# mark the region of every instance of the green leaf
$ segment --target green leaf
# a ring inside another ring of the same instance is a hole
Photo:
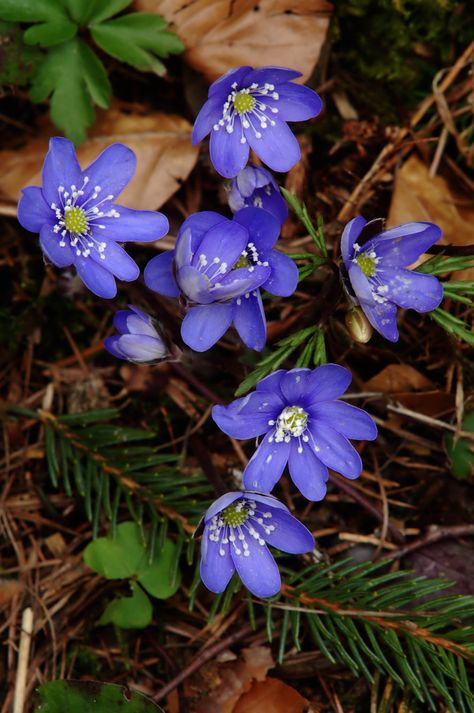
[[[84,562],[92,569],[102,576],[108,579],[123,579],[132,577],[138,574],[140,564],[146,554],[146,549],[138,525],[133,522],[124,522],[117,526],[116,537],[100,537],[88,544],[84,552]]]
[[[67,18],[65,11],[60,0],[0,0],[0,19],[16,22],[38,22],[55,19],[59,20]]]
[[[50,111],[52,120],[58,128],[62,129],[68,138],[79,144],[86,138],[86,129],[93,124],[95,116],[92,101],[103,107],[108,106],[108,97],[110,93],[110,86],[102,64],[82,40],[75,38],[50,50],[34,75],[30,92],[30,99],[35,102],[43,101],[51,95]]]
[[[474,475],[474,441],[468,441],[460,436],[455,443],[453,434],[448,434],[445,438],[445,443],[448,456],[451,462],[451,467],[453,475],[457,478],[464,479]],[[462,430],[467,432],[474,433],[474,412],[470,412],[464,419],[462,425]]]
[[[112,684],[87,681],[71,681],[57,680],[41,685],[38,690],[39,703],[36,708],[36,713],[89,713],[163,713],[162,709],[151,700],[142,694],[124,687]]]
[[[107,605],[98,623],[104,625],[111,623],[123,629],[132,628],[145,628],[151,623],[153,611],[151,602],[145,593],[138,584],[131,582],[132,597],[120,597],[115,599]]]
[[[24,40],[26,44],[32,45],[37,44],[46,47],[57,45],[67,41],[73,38],[78,30],[77,25],[66,19],[60,19],[34,25],[24,32]]]
[[[281,191],[286,201],[293,210],[306,229],[316,245],[319,249],[324,257],[327,257],[328,253],[326,242],[324,235],[322,218],[318,218],[318,225],[315,227],[310,217],[306,206],[304,203],[300,203],[296,197],[282,186]]]
[[[161,599],[166,599],[172,596],[180,586],[180,577],[175,575],[177,561],[179,554],[177,546],[169,539],[164,540],[162,548],[155,552],[153,559],[149,562],[149,553],[145,545],[140,528],[135,522],[125,522],[118,525],[115,537],[100,537],[88,544],[84,552],[84,561],[94,571],[108,579],[122,579],[136,577],[142,586],[152,595]]]
[[[185,48],[177,36],[163,29],[166,25],[165,21],[157,15],[142,13],[133,13],[99,25],[92,25],[91,30],[92,37],[99,47],[116,59],[123,61],[143,71],[151,70],[159,74],[165,73],[165,66],[154,56],[166,57],[171,53],[179,53]]]
[[[137,573],[140,584],[153,596],[160,599],[166,599],[170,597],[178,590],[180,583],[180,575],[178,570],[178,576],[174,576],[175,570],[177,551],[176,545],[170,540],[166,539],[163,547],[160,551],[156,553],[151,563],[147,563],[147,557],[141,564]]]
[[[89,6],[89,10],[87,14],[87,21],[90,23],[98,24],[119,13],[133,2],[133,0],[91,0],[86,4]],[[71,0],[75,2],[78,0]]]

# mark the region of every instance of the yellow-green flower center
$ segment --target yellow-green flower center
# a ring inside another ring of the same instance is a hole
[[[88,232],[89,225],[85,211],[79,207],[74,207],[65,212],[64,219],[65,228],[72,234],[82,235]]]
[[[233,268],[234,270],[242,268],[245,268],[249,266],[249,262],[247,256],[241,255],[241,256],[235,264]]]
[[[240,503],[229,505],[225,510],[223,510],[220,516],[225,525],[228,525],[232,527],[237,527],[243,524],[247,520],[248,516],[247,510]]]
[[[376,263],[375,259],[365,254],[361,254],[355,259],[361,270],[366,277],[373,277],[376,272]]]
[[[256,99],[248,93],[242,91],[237,93],[233,99],[234,107],[236,113],[240,115],[244,114],[252,111],[256,103]]]

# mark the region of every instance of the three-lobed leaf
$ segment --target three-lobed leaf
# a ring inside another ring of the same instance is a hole
[[[110,602],[106,607],[99,621],[101,625],[113,624],[121,628],[145,628],[151,623],[153,611],[151,602],[140,586],[134,582],[130,583],[132,593],[132,597],[119,597]]]

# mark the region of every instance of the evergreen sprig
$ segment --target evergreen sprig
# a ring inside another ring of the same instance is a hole
[[[10,416],[21,416],[38,421],[44,428],[45,457],[50,481],[54,487],[62,487],[67,495],[79,494],[83,499],[86,514],[92,525],[94,537],[98,532],[102,512],[111,524],[111,530],[115,532],[120,507],[125,504],[133,520],[143,528],[144,522],[150,522],[154,533],[158,532],[164,538],[169,521],[174,522],[180,531],[190,534],[212,495],[208,481],[199,473],[181,474],[177,454],[159,454],[154,447],[147,444],[156,434],[139,428],[124,427],[111,422],[119,417],[117,409],[109,409],[57,416],[47,411],[12,407],[9,411]]]
[[[250,620],[255,621],[255,607],[264,607],[268,639],[278,645],[279,661],[283,661],[288,647],[293,645],[299,650],[316,647],[331,662],[346,665],[355,676],[362,675],[372,684],[375,674],[389,677],[399,689],[409,689],[425,710],[438,711],[435,695],[442,697],[451,713],[465,713],[474,711],[474,697],[466,663],[472,665],[474,661],[474,596],[440,595],[440,591],[453,584],[444,580],[420,577],[409,571],[389,572],[387,560],[376,563],[358,564],[346,560],[332,564],[314,564],[297,572],[282,568],[287,577],[279,596],[270,601],[248,599]],[[236,593],[242,589],[240,582],[233,580],[225,592],[216,599],[210,615],[227,613],[231,607]]]
[[[37,45],[45,51],[35,59],[36,68],[31,79],[30,99],[34,102],[41,102],[51,97],[50,112],[54,124],[78,145],[86,139],[86,131],[95,121],[94,105],[104,109],[109,108],[112,90],[105,66],[90,45],[93,43],[106,54],[137,69],[163,75],[167,69],[159,59],[182,51],[184,47],[177,35],[166,30],[167,23],[162,17],[151,13],[131,13],[114,17],[131,4],[132,0],[0,0],[0,19],[12,23],[29,23],[23,34],[24,45]]]

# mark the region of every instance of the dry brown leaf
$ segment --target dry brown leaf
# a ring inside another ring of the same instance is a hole
[[[365,383],[366,390],[387,393],[402,392],[425,391],[434,389],[434,384],[422,374],[412,367],[407,364],[390,364]]]
[[[173,25],[186,47],[185,60],[211,82],[230,69],[241,65],[262,66],[273,65],[290,67],[301,72],[304,80],[309,77],[317,61],[327,33],[332,6],[327,0],[136,0],[136,9],[161,14]]]
[[[306,708],[308,701],[304,698],[293,688],[277,679],[269,678],[261,682],[254,683],[249,692],[242,695],[232,713],[261,713],[263,710],[266,713],[302,713]]]
[[[200,703],[194,713],[233,713],[237,702],[243,694],[249,690],[253,681],[263,681],[269,669],[274,666],[270,649],[266,647],[258,646],[250,648],[243,649],[242,656],[239,660],[217,665],[219,683],[213,691],[204,699]]]
[[[24,587],[23,583],[17,580],[9,579],[0,579],[0,605],[6,604],[15,596],[23,591]]]
[[[120,196],[119,202],[132,208],[153,210],[158,208],[175,193],[194,167],[198,154],[198,148],[191,145],[191,125],[184,117],[153,112],[145,115],[114,108],[101,113],[86,142],[80,146],[77,153],[80,164],[85,167],[108,145],[115,142],[125,143],[137,154],[137,170],[129,185]],[[41,184],[40,173],[48,145],[49,137],[58,132],[48,123],[40,137],[31,139],[21,150],[0,152],[2,171],[0,175],[0,191],[8,198],[15,202],[19,199],[21,187]]]
[[[443,231],[442,243],[447,243],[460,246],[474,243],[474,202],[467,200],[465,195],[457,194],[442,176],[437,175],[430,177],[428,168],[416,154],[412,154],[396,173],[395,184],[387,225],[391,226],[415,220],[424,220],[436,223]],[[455,279],[474,279],[474,269],[455,274]]]

